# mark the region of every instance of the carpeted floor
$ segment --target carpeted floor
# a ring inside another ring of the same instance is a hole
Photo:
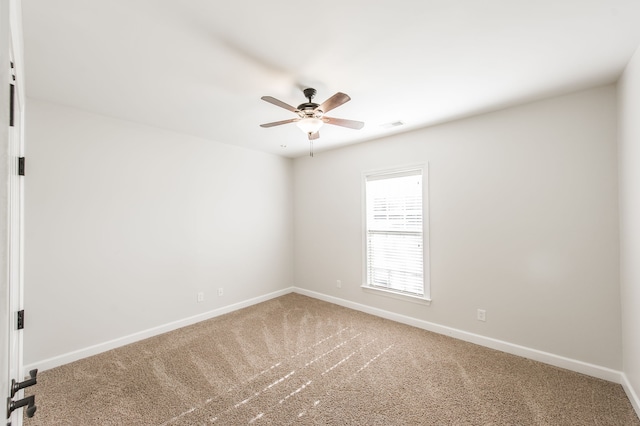
[[[242,310],[41,373],[36,388],[38,410],[34,418],[25,420],[25,426],[50,425],[305,425],[640,425],[639,420],[620,385],[593,378],[365,314],[296,294],[290,294]]]

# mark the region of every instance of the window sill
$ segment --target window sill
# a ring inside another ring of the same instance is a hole
[[[395,291],[374,287],[373,287],[364,284],[360,287],[366,292],[396,299],[401,300],[407,301],[424,305],[430,305],[432,300],[422,296],[417,296],[395,292]]]

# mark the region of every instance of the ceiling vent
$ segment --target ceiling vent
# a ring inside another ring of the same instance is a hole
[[[399,120],[393,122],[382,124],[381,127],[386,128],[391,128],[401,126],[405,124],[405,123]]]

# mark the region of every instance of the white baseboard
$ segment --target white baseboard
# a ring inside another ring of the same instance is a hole
[[[294,287],[294,292],[345,307],[402,323],[476,344],[486,347],[537,361],[576,372],[616,383],[623,384],[623,374],[619,371],[545,352],[468,332],[418,319],[376,308],[308,290]],[[636,406],[636,412],[640,412]]]
[[[630,383],[625,373],[622,373],[622,386],[639,418],[640,416],[640,399],[638,395]]]
[[[113,349],[187,326],[228,313],[293,292],[295,288],[288,288],[219,308],[207,312],[142,331],[95,345],[37,362],[29,365],[25,365],[23,369],[26,372],[38,367],[39,371],[44,371]]]

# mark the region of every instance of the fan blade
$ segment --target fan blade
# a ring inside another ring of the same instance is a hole
[[[323,119],[324,123],[345,127],[355,129],[360,129],[364,126],[364,122],[357,121],[344,119],[328,117],[324,116]]]
[[[296,108],[277,99],[270,96],[264,96],[260,98],[265,101],[280,107],[288,110],[294,113],[298,111]]]
[[[314,133],[309,133],[308,136],[309,140],[314,140],[319,138],[320,136],[319,131]]]
[[[325,113],[347,102],[351,99],[348,95],[344,94],[345,93],[338,92],[321,104],[318,108]]]
[[[280,125],[294,122],[299,121],[299,118],[292,118],[294,119],[282,120],[284,121],[273,122],[262,124],[261,123],[260,127],[267,128],[276,126]]]

